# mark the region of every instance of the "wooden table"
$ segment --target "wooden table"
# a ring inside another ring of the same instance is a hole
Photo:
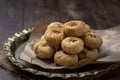
[[[4,42],[7,38],[8,37],[14,34],[15,32],[20,31],[25,28],[32,27],[36,21],[36,20],[40,20],[48,24],[54,21],[66,22],[67,21],[75,19],[79,19],[84,21],[90,25],[91,25],[92,28],[97,29],[104,29],[115,26],[120,24],[120,0],[0,0],[0,48],[1,50]],[[0,69],[0,80],[21,80],[25,79],[20,76],[13,73],[7,71],[1,68]],[[104,80],[120,80],[120,75],[119,77],[120,71],[119,69],[111,72],[100,78]],[[42,78],[38,78],[37,80],[41,79]]]

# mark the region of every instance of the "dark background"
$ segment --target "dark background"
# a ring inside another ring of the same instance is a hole
[[[93,29],[105,29],[116,26],[120,24],[120,0],[0,0],[0,48],[1,50],[4,42],[7,38],[8,37],[12,35],[16,32],[20,31],[25,28],[32,27],[33,27],[36,21],[39,20],[43,22],[48,24],[55,21],[65,22],[71,20],[77,19],[82,20],[89,24]],[[0,80],[22,80],[24,79],[20,76],[13,73],[7,71],[1,68],[0,69]],[[120,75],[120,70],[115,70],[111,72],[100,78],[106,80],[120,80],[119,73]]]

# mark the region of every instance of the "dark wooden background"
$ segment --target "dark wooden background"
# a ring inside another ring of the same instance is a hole
[[[25,28],[32,27],[36,21],[36,20],[40,20],[43,22],[48,24],[54,21],[56,21],[65,22],[70,20],[77,19],[82,20],[89,24],[92,28],[97,29],[106,29],[110,27],[116,26],[120,24],[120,0],[0,0],[0,48],[1,50],[4,42],[7,38],[8,37],[14,34],[15,32],[20,31]],[[0,69],[0,80],[23,80],[25,79],[20,76],[15,74],[7,71],[1,68]],[[100,80],[102,79],[105,80],[120,80],[120,71],[119,69],[111,72],[100,78]],[[39,79],[43,80],[41,78],[37,78],[37,80]]]

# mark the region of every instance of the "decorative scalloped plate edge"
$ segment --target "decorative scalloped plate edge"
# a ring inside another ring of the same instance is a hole
[[[18,62],[14,56],[14,54],[13,56],[14,52],[12,52],[11,47],[12,45],[16,46],[20,44],[17,42],[25,40],[27,36],[28,38],[32,30],[31,28],[27,28],[29,29],[25,29],[20,32],[15,33],[14,35],[8,38],[6,42],[5,42],[3,47],[3,51],[8,58],[11,62],[13,64],[21,69],[21,70],[26,71],[27,71],[34,74],[35,75],[42,75],[50,78],[57,77],[64,78],[64,79],[76,77],[78,78],[82,78],[88,76],[95,76],[99,74],[104,74],[109,71],[112,70],[113,70],[119,66],[119,64],[114,64],[110,66],[110,67],[105,70],[106,69],[98,70],[94,70],[78,73],[65,73],[67,74],[61,73],[54,73],[48,72],[40,71],[24,65]]]

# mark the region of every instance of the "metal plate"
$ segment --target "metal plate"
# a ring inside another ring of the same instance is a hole
[[[13,64],[18,67],[22,70],[30,72],[34,74],[35,75],[42,75],[50,78],[55,77],[67,78],[71,78],[75,77],[80,78],[91,78],[103,75],[104,74],[109,71],[114,69],[118,67],[119,65],[118,63],[110,64],[96,64],[88,65],[84,67],[74,70],[47,70],[40,68],[38,70],[38,66],[32,65],[24,61],[19,59],[18,56],[20,55],[19,52],[23,48],[24,44],[22,43],[25,43],[28,39],[32,30],[33,29],[27,28],[29,29],[25,29],[20,32],[15,33],[13,36],[9,37],[7,41],[4,44],[4,52],[8,58],[11,62]]]

